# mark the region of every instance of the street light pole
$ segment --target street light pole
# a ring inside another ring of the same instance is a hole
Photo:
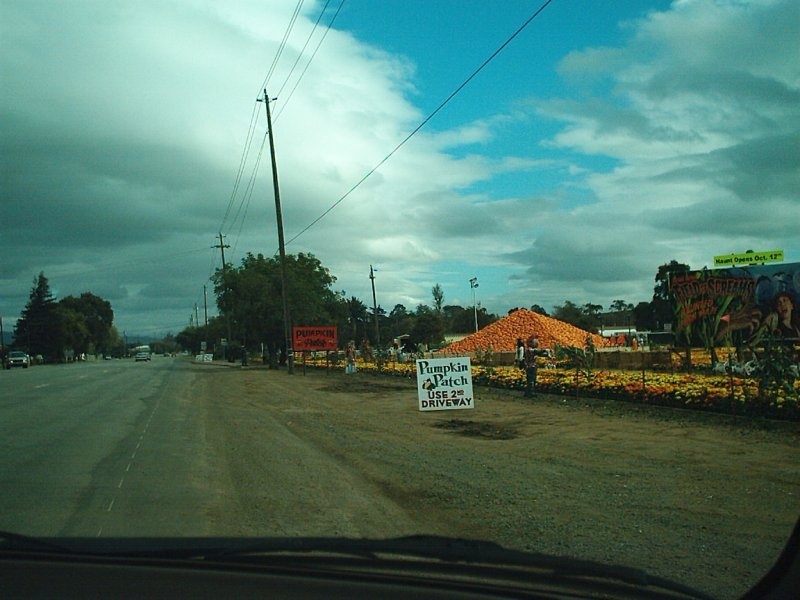
[[[475,332],[479,331],[478,330],[477,307],[476,302],[476,296],[475,289],[480,286],[477,282],[477,277],[472,277],[469,281],[473,296],[474,323],[475,327]]]

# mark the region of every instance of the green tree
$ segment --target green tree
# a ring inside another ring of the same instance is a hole
[[[586,316],[581,308],[574,303],[566,299],[562,306],[554,306],[553,317],[557,319],[583,329],[587,329],[587,321]]]
[[[433,286],[432,290],[432,294],[434,306],[434,310],[441,315],[443,306],[444,293],[440,285],[438,283]]]
[[[218,269],[213,278],[219,312],[230,320],[233,334],[245,347],[265,343],[273,366],[280,350],[285,350],[285,327],[283,307],[280,258],[276,256],[271,258],[248,253],[239,268]],[[287,300],[290,316],[289,325],[326,325],[335,319],[340,301],[331,287],[336,280],[313,254],[286,255],[286,269]]]
[[[582,328],[588,331],[595,333],[597,332],[600,324],[600,317],[603,307],[598,304],[588,303],[583,306],[582,311],[585,318],[583,321],[585,324]]]
[[[354,296],[346,301],[346,317],[347,325],[344,331],[344,336],[340,341],[341,346],[345,344],[350,340],[357,341],[367,338],[367,331],[369,324],[369,316],[366,304]]]
[[[623,300],[619,299],[613,301],[609,307],[609,310],[613,312],[621,312],[631,310],[634,308],[633,304],[628,303]]]
[[[34,355],[40,354],[48,359],[59,359],[61,345],[54,334],[54,330],[56,323],[56,302],[50,289],[48,280],[41,271],[38,277],[34,278],[34,284],[30,294],[29,300],[15,326],[14,333],[15,345],[26,348],[28,353]]]
[[[674,308],[671,296],[670,287],[670,278],[690,272],[690,266],[678,262],[673,259],[669,263],[659,266],[658,270],[655,276],[656,286],[655,284],[652,302],[652,308],[655,321],[655,325],[654,330],[663,330],[665,325],[673,322],[674,316]]]
[[[416,315],[414,326],[411,335],[412,341],[416,344],[439,345],[444,339],[444,322],[440,315],[433,309],[426,305],[419,305],[416,311]]]
[[[58,357],[63,356],[66,350],[73,351],[75,356],[84,353],[89,353],[92,348],[92,337],[85,316],[78,311],[65,305],[58,303],[53,313],[53,318],[51,327],[54,342],[57,346]]]
[[[398,338],[403,335],[410,335],[413,330],[415,320],[415,316],[407,310],[405,306],[401,304],[397,304],[390,312],[386,319],[385,336],[385,341],[387,345],[391,344],[392,340]]]
[[[544,316],[549,316],[547,311],[544,308],[537,304],[533,304],[530,308],[530,310],[536,313],[540,314]]]
[[[641,301],[632,309],[635,328],[640,331],[654,331],[658,329],[656,316],[651,302],[647,302]]]
[[[464,307],[453,305],[446,305],[442,310],[445,322],[445,330],[450,333],[469,333],[474,332],[474,316],[473,307]]]
[[[73,311],[82,317],[84,321],[84,326],[88,334],[87,343],[83,344],[80,350],[76,347],[76,351],[92,353],[104,353],[110,350],[111,344],[111,335],[114,313],[110,302],[89,292],[84,292],[79,297],[67,296],[59,301],[59,306]]]

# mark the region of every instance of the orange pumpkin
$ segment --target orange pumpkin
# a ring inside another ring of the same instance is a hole
[[[552,348],[558,345],[584,348],[587,336],[591,337],[595,347],[605,346],[608,342],[602,336],[596,335],[564,322],[526,309],[518,309],[507,316],[462,339],[447,346],[443,351],[455,353],[468,353],[489,347],[494,351],[515,351],[517,338],[527,339],[531,334],[537,337],[541,348]]]

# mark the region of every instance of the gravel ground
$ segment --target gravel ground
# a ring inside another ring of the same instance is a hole
[[[477,388],[475,409],[418,412],[415,385],[410,379],[296,369],[295,375],[257,368],[217,368],[198,364],[194,400],[203,412],[216,494],[207,512],[213,535],[308,535],[382,537],[421,533],[493,540],[507,547],[639,567],[653,574],[679,581],[721,598],[734,598],[751,586],[775,561],[800,513],[800,432],[796,424],[758,422],[661,408],[636,407],[625,403],[545,396],[530,401],[517,393]]]

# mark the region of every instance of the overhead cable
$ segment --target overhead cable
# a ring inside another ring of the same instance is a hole
[[[293,242],[319,222],[359,187],[383,165],[455,97],[540,14],[554,0],[545,0],[533,14],[521,25],[448,96],[412,131],[380,161],[346,192],[319,216],[293,237],[286,242],[287,245]]]

